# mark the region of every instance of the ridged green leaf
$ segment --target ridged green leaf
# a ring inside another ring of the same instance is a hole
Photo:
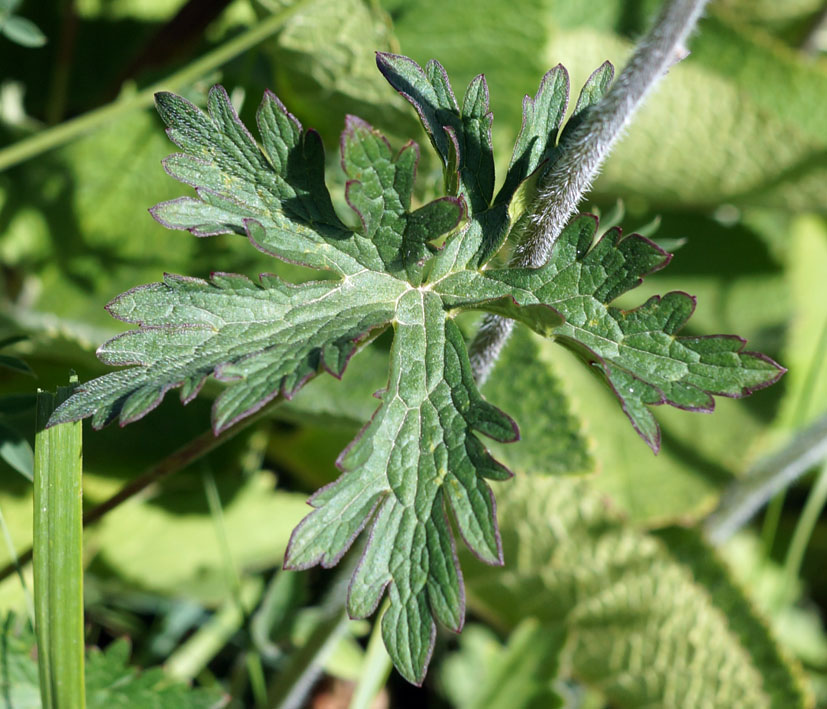
[[[138,419],[159,404],[168,389],[180,387],[183,402],[193,399],[210,373],[230,384],[216,401],[213,411],[213,427],[218,433],[242,417],[258,409],[279,393],[289,396],[322,366],[339,377],[359,339],[372,329],[387,324],[393,317],[394,303],[402,291],[399,281],[367,270],[342,282],[325,281],[297,286],[264,275],[260,286],[242,276],[214,273],[210,281],[168,275],[163,282],[137,288],[118,297],[107,307],[115,317],[141,326],[105,343],[97,353],[106,364],[139,366],[107,374],[82,386],[79,393],[63,406],[52,422],[75,419],[94,412],[93,425],[100,428],[118,417],[122,425]]]
[[[280,395],[288,398],[321,369],[341,377],[351,353],[373,332],[389,326],[393,331],[387,388],[378,394],[382,405],[339,459],[343,476],[311,497],[313,510],[295,530],[286,553],[286,567],[336,564],[362,530],[371,530],[348,594],[348,611],[359,618],[373,613],[385,592],[391,600],[382,621],[383,637],[397,669],[413,683],[424,680],[438,622],[457,630],[464,624],[464,592],[452,531],[455,527],[474,554],[491,565],[503,563],[493,495],[485,479],[505,480],[511,473],[486,450],[479,435],[503,442],[518,438],[511,417],[485,401],[474,382],[463,337],[453,318],[462,309],[483,309],[512,317],[578,351],[607,378],[639,432],[656,449],[658,431],[647,405],[668,402],[685,408],[712,409],[711,392],[736,396],[772,382],[781,370],[769,359],[743,352],[740,338],[680,338],[675,335],[695,306],[692,297],[675,292],[628,312],[613,308],[611,302],[669,259],[663,251],[644,238],[611,232],[594,246],[595,219],[580,218],[563,234],[543,268],[484,270],[508,236],[514,193],[554,157],[561,120],[568,100],[568,78],[561,66],[547,73],[534,97],[524,100],[522,128],[504,185],[496,196],[488,89],[482,75],[472,80],[461,102],[457,102],[444,69],[434,60],[424,68],[404,57],[380,53],[376,61],[388,81],[414,105],[443,163],[447,195],[420,206],[411,204],[419,149],[411,143],[396,151],[380,133],[359,118],[348,117],[339,148],[354,229],[337,215],[324,181],[324,155],[319,135],[303,128],[274,95],[267,93],[258,110],[259,143],[242,124],[223,88],[210,91],[206,113],[173,94],[158,93],[157,104],[171,139],[183,150],[163,163],[171,176],[196,188],[197,196],[159,203],[151,212],[163,225],[202,236],[240,233],[265,254],[332,272],[328,280],[295,285],[268,274],[257,284],[240,275],[215,272],[209,281],[167,274],[163,282],[131,289],[109,305],[111,314],[138,327],[102,345],[98,354],[105,363],[127,367],[84,384],[53,416],[51,424],[92,416],[93,426],[134,421],[158,405],[167,391],[179,387],[184,403],[194,398],[209,375],[227,384],[213,407],[213,427],[218,433]],[[565,438],[558,467],[583,469],[587,459],[577,428],[561,405],[557,421]],[[595,72],[581,94],[575,119],[597,101],[612,77],[607,63]]]
[[[561,662],[571,666],[573,674],[602,691],[612,706],[637,708],[646,706],[791,708],[809,706],[798,669],[782,655],[766,626],[710,548],[692,530],[672,528],[655,535],[639,532],[607,508],[605,500],[584,482],[536,477],[515,479],[500,495],[499,513],[507,566],[496,573],[476,564],[465,567],[470,606],[485,617],[512,628],[528,617],[568,632],[569,641]]]
[[[450,510],[458,529],[469,548],[483,561],[500,565],[502,558],[491,490],[482,477],[503,480],[511,474],[487,453],[473,432],[483,433],[502,442],[516,438],[516,427],[511,419],[483,400],[474,383],[462,336],[452,321],[446,321],[438,296],[411,291],[400,300],[388,388],[381,394],[382,408],[339,459],[345,475],[310,499],[316,510],[297,527],[287,551],[286,568],[305,568],[318,563],[328,567],[336,564],[369,519],[373,520],[366,549],[348,591],[348,609],[352,617],[366,617],[374,612],[387,586],[391,603],[382,620],[383,638],[399,670],[411,681],[422,682],[437,628],[431,616],[458,632],[464,623],[464,593],[446,512]]]
[[[515,300],[510,314],[576,352],[606,378],[636,430],[655,452],[660,448],[660,431],[648,406],[665,404],[692,411],[713,411],[714,395],[742,397],[774,383],[786,371],[765,355],[744,350],[745,340],[734,335],[688,336],[677,335],[695,309],[695,298],[679,290],[653,297],[634,310],[624,310],[610,305],[616,298],[639,284],[644,276],[667,265],[672,256],[647,239],[636,234],[622,238],[619,229],[612,229],[593,245],[598,219],[587,214],[574,219],[559,237],[545,266],[537,269],[513,268],[476,273],[465,271],[446,277],[437,287],[447,302],[454,306],[490,308],[467,297],[487,289],[494,304],[507,292]],[[561,325],[538,328],[531,319],[523,317],[517,304],[551,307],[562,319]]]
[[[482,388],[484,395],[493,403],[511,415],[519,426],[521,437],[520,445],[503,445],[493,441],[490,449],[517,474],[570,474],[594,472],[595,465],[582,422],[573,412],[569,399],[572,388],[566,385],[545,362],[541,361],[537,340],[526,329],[518,327],[502,352],[495,368]]]

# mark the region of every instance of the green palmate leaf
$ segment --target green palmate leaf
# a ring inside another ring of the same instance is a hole
[[[483,74],[473,78],[459,107],[446,72],[438,61],[432,59],[424,69],[407,57],[378,52],[377,65],[389,83],[414,106],[433,145],[443,162],[446,191],[464,197],[468,206],[470,221],[460,237],[453,239],[435,259],[431,275],[435,280],[453,271],[483,266],[500,248],[507,235],[510,224],[509,205],[518,187],[553,155],[558,130],[568,103],[568,74],[562,66],[555,67],[545,75],[534,99],[525,96],[523,108],[523,125],[515,147],[504,185],[494,198],[494,172],[488,88]],[[584,100],[576,109],[580,112],[589,106]]]
[[[444,68],[434,59],[423,70],[416,62],[398,55],[379,53],[377,57],[378,67],[385,77],[416,109],[432,143],[444,164],[445,186],[448,193],[463,196],[469,208],[471,222],[461,236],[448,244],[434,265],[434,278],[445,272],[471,264],[478,266],[486,262],[500,246],[507,233],[508,217],[506,208],[489,211],[494,189],[494,170],[488,90],[484,76],[479,75],[470,83],[460,109]]]
[[[567,107],[569,94],[569,76],[563,65],[558,65],[549,71],[543,78],[534,99],[525,95],[523,102],[523,122],[514,149],[501,194],[503,198],[509,197],[515,193],[519,185],[553,154],[555,146],[555,137]]]
[[[486,263],[499,251],[510,229],[514,195],[556,157],[558,133],[568,98],[568,78],[561,66],[549,71],[534,98],[525,98],[523,123],[503,188],[495,195],[488,91],[483,76],[473,79],[460,105],[440,64],[433,61],[424,69],[406,57],[379,53],[376,63],[389,82],[414,105],[443,163],[447,195],[416,208],[411,203],[419,149],[412,142],[395,152],[382,135],[360,119],[348,117],[340,145],[346,201],[356,215],[345,221],[336,214],[323,178],[324,156],[318,134],[304,130],[273,94],[267,93],[257,113],[260,145],[240,122],[223,88],[210,91],[206,114],[180,97],[159,93],[158,106],[172,140],[184,151],[164,160],[170,175],[196,188],[197,198],[184,197],[157,205],[151,212],[162,224],[198,235],[241,234],[262,252],[332,273],[329,280],[294,285],[267,274],[256,284],[242,276],[215,272],[209,281],[177,276],[124,293],[107,307],[114,316],[139,327],[103,344],[98,354],[106,363],[129,367],[84,384],[54,415],[51,424],[92,416],[93,426],[134,421],[156,406],[168,390],[180,387],[183,402],[193,399],[208,375],[228,384],[213,406],[213,425],[217,433],[282,394],[288,398],[321,369],[340,377],[353,351],[374,332],[389,326],[393,331],[387,387],[380,393],[381,407],[339,458],[342,476],[310,499],[314,509],[295,530],[285,555],[287,568],[334,565],[366,527],[371,531],[348,594],[348,611],[359,618],[372,614],[385,591],[391,600],[382,621],[383,637],[397,669],[412,682],[423,681],[438,622],[458,631],[464,622],[464,591],[451,527],[455,527],[476,557],[495,565],[503,562],[492,493],[485,479],[504,480],[511,474],[482,445],[480,434],[504,443],[518,437],[513,419],[484,400],[473,379],[464,341],[452,317],[464,309],[478,309],[510,316],[580,352],[604,374],[644,439],[657,448],[657,428],[646,405],[668,402],[686,408],[711,409],[711,392],[736,396],[774,381],[780,369],[769,360],[743,351],[739,338],[677,338],[675,334],[694,308],[693,298],[676,292],[627,313],[611,307],[612,300],[668,261],[667,254],[640,236],[622,240],[615,231],[591,248],[596,226],[592,218],[577,219],[557,245],[548,264],[540,269],[485,270]],[[562,407],[559,423],[571,440],[559,453],[580,469],[588,462],[579,434]],[[590,109],[612,77],[606,64],[587,83],[574,115]]]
[[[564,134],[573,130],[582,119],[585,111],[595,105],[605,94],[611,84],[614,74],[614,67],[610,62],[606,61],[591,74],[582,88],[571,119],[566,125]]]

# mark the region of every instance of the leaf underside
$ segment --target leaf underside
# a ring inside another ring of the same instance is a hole
[[[393,329],[388,382],[375,415],[340,457],[341,477],[311,497],[313,510],[295,530],[286,553],[286,568],[335,565],[364,529],[370,534],[348,593],[348,610],[354,618],[371,615],[385,592],[391,601],[382,621],[383,637],[396,667],[412,683],[424,680],[438,622],[458,632],[464,622],[465,596],[451,527],[456,528],[472,553],[491,565],[503,562],[494,498],[486,480],[505,480],[511,473],[485,449],[479,434],[504,443],[519,437],[512,419],[484,400],[474,382],[463,338],[452,317],[468,308],[507,315],[574,350],[605,377],[639,434],[657,451],[660,434],[648,406],[664,403],[691,410],[712,410],[712,394],[738,397],[774,382],[783,371],[771,359],[743,350],[744,342],[735,336],[685,337],[677,334],[694,309],[694,298],[675,291],[628,312],[612,307],[613,300],[669,261],[669,255],[643,237],[611,231],[594,245],[597,222],[590,216],[577,217],[558,240],[547,264],[537,270],[484,268],[506,241],[511,225],[509,207],[518,189],[558,156],[558,135],[568,100],[568,76],[560,65],[545,75],[535,96],[525,98],[523,123],[502,188],[495,195],[491,121],[485,78],[476,77],[459,103],[441,65],[433,60],[424,69],[406,57],[379,53],[376,61],[385,78],[415,107],[444,166],[446,195],[414,209],[411,200],[419,151],[412,142],[395,152],[381,134],[359,118],[348,117],[339,150],[347,180],[345,197],[360,226],[353,230],[336,214],[324,181],[324,156],[319,136],[300,125],[275,96],[267,91],[257,113],[260,144],[246,131],[221,86],[210,91],[206,114],[180,96],[157,94],[157,105],[170,137],[183,151],[163,161],[168,174],[195,188],[197,197],[184,197],[157,205],[150,211],[163,225],[201,236],[238,233],[272,256],[333,273],[331,279],[295,285],[264,273],[257,284],[242,275],[214,272],[209,281],[173,275],[123,294],[107,306],[112,315],[138,327],[105,343],[97,354],[106,363],[125,367],[87,383],[52,416],[51,425],[91,416],[94,427],[137,420],[160,403],[167,391],[178,387],[184,404],[194,398],[209,375],[227,384],[212,408],[216,434],[280,396],[289,397],[322,369],[340,378],[351,355],[374,331]],[[572,121],[599,100],[612,77],[608,64],[594,73],[581,93]]]

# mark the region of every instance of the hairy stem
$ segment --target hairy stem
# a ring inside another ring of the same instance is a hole
[[[591,109],[580,124],[566,136],[560,146],[560,156],[550,167],[538,189],[538,194],[529,212],[529,223],[524,237],[511,260],[512,266],[536,268],[545,264],[554,243],[574,212],[581,198],[588,190],[617,139],[648,93],[673,64],[685,55],[684,44],[706,4],[706,0],[667,0],[650,31],[638,45],[628,63],[603,99]],[[470,348],[471,365],[479,384],[486,379],[513,327],[513,321],[499,316],[488,315]]]
[[[796,435],[790,443],[773,455],[759,461],[741,478],[725,491],[716,510],[707,517],[704,524],[706,535],[712,544],[717,545],[724,543],[776,494],[786,488],[815,465],[827,458],[827,411],[822,416]]]

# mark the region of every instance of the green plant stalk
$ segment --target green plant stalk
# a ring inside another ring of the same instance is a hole
[[[806,503],[797,523],[785,558],[784,569],[785,580],[784,584],[786,588],[798,578],[805,552],[822,511],[827,503],[827,461],[822,466],[815,483],[810,490]]]
[[[236,598],[231,598],[225,602],[211,618],[190,638],[173,653],[169,657],[164,665],[165,673],[176,680],[189,681],[196,677],[225,646],[236,632],[244,625],[245,616],[241,611]],[[264,591],[264,582],[256,576],[244,580],[241,587],[241,602],[245,608],[255,607]]]
[[[722,544],[747,522],[767,501],[827,457],[827,411],[822,416],[800,431],[783,449],[756,462],[744,476],[731,485],[723,494],[717,508],[705,519],[704,526],[707,537],[714,545]]]
[[[389,603],[386,599],[381,610],[376,616],[364,659],[364,666],[349,705],[349,709],[368,709],[386,682],[392,667],[391,659],[384,645],[381,632],[381,620]]]
[[[220,552],[227,582],[233,597],[239,605],[239,609],[246,615],[246,611],[240,599],[241,581],[238,570],[233,560],[225,525],[224,520],[223,508],[216,483],[208,464],[203,463],[202,480],[210,514],[214,524],[218,545]]]
[[[345,632],[349,620],[343,609],[330,613],[321,619],[305,645],[294,654],[271,688],[268,697],[268,705],[282,709],[298,709],[304,705],[308,694],[319,675],[323,664]]]
[[[245,664],[256,709],[266,709],[267,705],[267,689],[265,676],[263,666],[260,655],[254,650],[250,650],[245,653]]]
[[[219,492],[213,475],[206,461],[203,465],[202,479],[211,515],[215,526],[218,543],[228,583],[231,590],[232,598],[235,602],[242,617],[244,626],[249,626],[250,615],[242,597],[242,584],[238,569],[233,559],[225,524],[223,510]],[[266,687],[261,659],[257,651],[253,649],[245,654],[245,666],[247,667],[255,702],[257,708],[266,708]]]
[[[342,600],[346,595],[349,584],[349,580],[364,547],[361,542],[357,548],[352,550],[341,564],[321,603],[323,612],[316,622],[316,626],[304,645],[293,653],[279,674],[271,684],[268,693],[268,706],[279,709],[298,709],[305,706],[310,692],[322,672],[323,665],[348,627],[349,618],[342,606]],[[295,572],[282,570],[282,574],[290,574]]]
[[[822,354],[827,346],[827,317],[824,322],[796,403],[792,420],[794,438],[786,447],[774,455],[758,462],[744,477],[734,481],[724,493],[716,510],[706,519],[705,526],[710,539],[716,544],[723,543],[742,526],[770,499],[761,532],[761,539],[765,557],[769,558],[775,539],[787,489],[797,478],[819,462],[827,453],[827,411],[823,411],[821,417],[803,429],[804,422],[810,417],[812,391],[824,362]]]
[[[82,539],[82,430],[80,422],[63,424],[46,429],[45,425],[54,409],[71,395],[77,380],[74,376],[73,383],[65,387],[58,387],[57,395],[40,391],[37,396],[34,477],[34,529],[33,540],[35,613],[38,648],[38,659],[42,704],[45,709],[82,709],[85,705]]]
[[[821,355],[827,348],[827,317],[823,324],[816,348],[811,359],[795,409],[793,420],[794,427],[799,430],[808,416],[816,379],[824,363]],[[770,558],[783,508],[786,492],[785,487],[771,499],[767,509],[761,531],[761,539],[765,557]]]
[[[153,104],[154,94],[161,90],[175,90],[196,80],[252,48],[272,35],[295,13],[311,0],[297,0],[293,4],[263,20],[247,31],[227,42],[170,76],[134,94],[120,98],[111,103],[20,141],[0,151],[0,171],[67,143],[129,112],[149,107]]]
[[[770,559],[784,505],[786,494],[786,489],[782,489],[769,502],[764,518],[761,529],[761,542],[764,558]]]

